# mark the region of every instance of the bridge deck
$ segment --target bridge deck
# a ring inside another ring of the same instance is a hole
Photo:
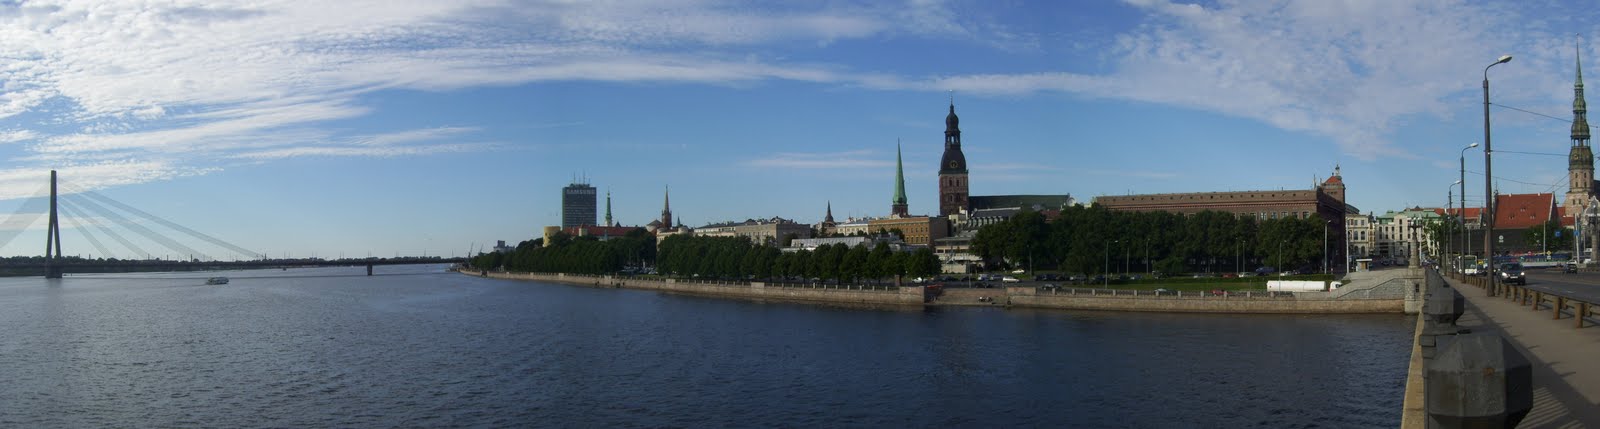
[[[1555,321],[1548,306],[1537,311],[1501,297],[1489,297],[1483,289],[1451,279],[1446,280],[1465,297],[1466,311],[1457,323],[1478,332],[1498,332],[1524,353],[1533,365],[1534,407],[1519,427],[1600,427],[1600,328],[1587,323],[1585,328],[1575,328],[1571,317]]]

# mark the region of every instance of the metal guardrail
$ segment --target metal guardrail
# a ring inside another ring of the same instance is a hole
[[[1036,288],[1035,296],[1063,295],[1078,296],[1131,297],[1175,298],[1188,299],[1305,299],[1296,297],[1293,292],[1269,291],[1229,291],[1225,290],[1218,293],[1211,291],[1168,291],[1160,292],[1149,290],[1134,290],[1095,288]]]
[[[1587,302],[1581,299],[1550,292],[1532,289],[1522,285],[1511,285],[1500,282],[1495,282],[1492,290],[1488,290],[1489,286],[1488,278],[1481,276],[1466,276],[1459,273],[1452,272],[1445,274],[1453,279],[1488,291],[1490,296],[1517,302],[1535,311],[1551,311],[1554,320],[1569,316],[1574,319],[1576,328],[1583,328],[1586,320],[1600,316],[1596,307],[1600,307],[1600,303]],[[1591,321],[1591,325],[1600,322]]]

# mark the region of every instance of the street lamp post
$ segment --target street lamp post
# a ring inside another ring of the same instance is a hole
[[[1495,221],[1494,216],[1492,180],[1492,147],[1489,106],[1490,107],[1488,70],[1494,66],[1508,62],[1513,58],[1509,55],[1503,55],[1495,62],[1484,68],[1482,84],[1484,100],[1484,122],[1485,188],[1485,201],[1483,214],[1486,222],[1484,236],[1484,248],[1489,267],[1488,284],[1488,296],[1495,296],[1495,279],[1493,228]]]
[[[1283,257],[1282,249],[1283,245],[1288,240],[1281,240],[1278,249],[1278,258],[1277,269],[1276,269],[1280,276],[1281,276],[1283,272],[1282,255]]]
[[[1105,268],[1102,275],[1103,281],[1103,286],[1108,288],[1109,282],[1110,267],[1109,264],[1109,249],[1110,245],[1118,241],[1114,240],[1113,241],[1107,242],[1105,252]]]
[[[1323,257],[1324,261],[1323,268],[1323,273],[1325,274],[1329,273],[1328,244],[1328,230],[1332,220],[1325,220],[1324,231],[1324,248]]]
[[[1470,240],[1467,234],[1465,227],[1465,190],[1466,185],[1464,179],[1464,152],[1469,149],[1476,148],[1479,144],[1475,141],[1460,151],[1460,162],[1459,179],[1457,182],[1462,188],[1460,199],[1461,207],[1457,214],[1461,216],[1463,255],[1470,253]]]
[[[1439,253],[1443,255],[1448,255],[1449,251],[1453,251],[1453,243],[1452,243],[1454,235],[1453,231],[1449,231],[1446,235],[1446,243],[1445,250]],[[1447,193],[1447,207],[1453,200],[1455,196],[1451,195],[1454,191],[1456,186],[1463,185],[1464,189],[1464,180],[1459,180],[1452,183],[1448,192]],[[1454,258],[1449,266],[1454,267],[1459,267],[1460,258]],[[1450,219],[1448,216],[1445,220],[1448,223]],[[1459,212],[1456,214],[1461,217],[1462,213]],[[1443,265],[1442,260],[1440,265]]]

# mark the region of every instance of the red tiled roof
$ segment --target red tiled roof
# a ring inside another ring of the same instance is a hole
[[[1437,214],[1442,215],[1453,215],[1457,213],[1464,213],[1466,219],[1475,219],[1480,217],[1482,209],[1479,207],[1468,207],[1464,209],[1456,208],[1435,208],[1431,209]]]
[[[1552,219],[1554,212],[1554,195],[1549,193],[1538,194],[1515,194],[1499,195],[1496,199],[1496,208],[1494,224],[1494,229],[1523,229],[1542,224]]]

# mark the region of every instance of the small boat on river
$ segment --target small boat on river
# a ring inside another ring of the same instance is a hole
[[[224,285],[229,283],[229,279],[226,277],[214,277],[207,279],[206,284],[209,285]]]

